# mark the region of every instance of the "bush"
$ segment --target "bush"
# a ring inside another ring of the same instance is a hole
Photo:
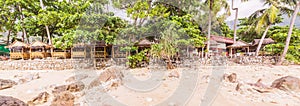
[[[145,55],[148,51],[147,49],[145,50],[140,52],[134,55],[130,56],[127,57],[129,61],[127,64],[129,64],[129,67],[132,68],[136,68],[143,67],[143,64],[148,64],[149,62],[149,58]]]

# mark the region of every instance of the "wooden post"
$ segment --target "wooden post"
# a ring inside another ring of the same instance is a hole
[[[106,60],[106,45],[104,48],[104,56],[103,56]]]
[[[248,55],[250,51],[250,47],[247,47],[247,53]]]
[[[201,58],[205,57],[204,56],[204,47],[202,47],[201,54]]]
[[[24,59],[23,50],[24,50],[22,46],[21,55],[23,61]]]
[[[86,47],[84,45],[84,59],[86,59]]]
[[[112,58],[114,58],[114,46],[112,46]]]
[[[42,51],[42,55],[43,57],[41,58],[45,59],[45,53],[44,55],[45,51],[45,48],[41,48],[44,49]]]
[[[73,46],[71,49],[71,59],[73,59]]]
[[[30,56],[30,61],[32,58],[32,50],[30,46],[30,54],[29,52]]]
[[[94,68],[96,68],[96,61],[95,54],[96,50],[96,46],[95,44],[93,49],[95,50],[91,53],[93,54],[94,64]]]
[[[233,55],[232,51],[232,48],[230,48],[230,58],[232,58],[232,53]]]

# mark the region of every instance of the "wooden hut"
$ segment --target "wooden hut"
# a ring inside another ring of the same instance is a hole
[[[30,45],[30,57],[31,59],[38,58],[43,58],[50,57],[51,55],[50,51],[51,47],[51,46],[47,44],[40,41],[37,41],[33,43]]]
[[[112,45],[106,44],[107,43],[103,40],[101,41],[96,41],[93,43],[92,56],[93,60],[94,58],[94,66],[95,68],[99,68],[105,66],[105,64],[107,60],[108,57],[111,57],[111,53]]]
[[[10,49],[10,59],[29,59],[30,57],[29,49],[30,47],[29,45],[19,41],[15,41],[14,43],[6,47]]]
[[[149,41],[149,40],[145,38],[143,39],[142,39],[134,45],[138,47],[138,51],[136,52],[138,52],[142,51],[146,49],[150,49],[152,47],[150,46],[154,44],[154,42]]]
[[[239,50],[244,51],[247,55],[249,52],[250,44],[247,43],[241,40],[240,40],[235,43],[229,46],[226,47],[230,50],[229,53],[230,51],[229,56],[232,57],[233,55],[234,54],[238,53],[235,51]]]
[[[83,58],[85,59],[91,56],[91,48],[93,48],[89,45],[81,43],[77,44],[75,44],[71,49],[71,57],[72,59],[77,58]]]
[[[208,41],[207,41],[203,44],[205,44],[205,46],[199,47],[195,47],[197,50],[197,52],[201,58],[204,58],[205,54],[205,50],[208,43]],[[213,40],[210,40],[211,50],[218,50],[217,47],[219,45],[217,41]]]
[[[93,52],[93,54],[92,52],[94,58],[104,58],[108,57],[111,52],[110,50],[111,50],[112,45],[110,45],[106,44],[106,42],[102,40],[103,41],[97,41],[94,43]]]
[[[62,50],[64,49],[54,48],[52,54],[50,55],[54,58],[61,58],[66,59],[71,57],[71,50],[69,48]]]
[[[255,53],[260,41],[260,39],[254,39],[251,43],[250,50],[249,51],[253,53],[254,55]],[[263,41],[261,48],[263,48],[260,50],[264,50],[263,49],[266,45],[275,43],[275,41],[273,39],[269,38],[265,38]]]
[[[128,55],[128,53],[124,50],[121,49],[126,47],[126,45],[113,45],[112,48],[112,58],[126,58]]]

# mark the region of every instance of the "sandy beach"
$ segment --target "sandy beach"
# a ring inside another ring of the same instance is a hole
[[[147,89],[134,89],[135,86],[131,86],[132,81],[127,81],[133,78],[125,76],[132,75],[137,79],[141,81],[145,81],[151,78],[151,74],[156,71],[148,68],[124,70],[122,70],[124,74],[123,84],[113,89],[108,89],[107,92],[103,92],[97,88],[89,89],[88,86],[95,78],[101,74],[105,70],[65,70],[61,71],[47,70],[40,71],[36,70],[29,71],[17,70],[10,70],[0,71],[0,79],[8,79],[19,82],[21,78],[28,76],[33,75],[38,73],[39,78],[28,81],[24,83],[20,83],[10,88],[0,90],[0,95],[5,96],[11,96],[20,99],[26,103],[34,98],[40,93],[45,91],[49,93],[50,97],[47,102],[39,105],[44,106],[50,105],[53,99],[52,91],[55,86],[70,84],[67,79],[75,75],[87,75],[88,77],[81,80],[85,85],[85,87],[83,91],[72,93],[76,96],[74,103],[81,106],[86,106],[91,105],[92,101],[98,101],[94,103],[100,105],[114,105],[116,101],[124,105],[135,106],[152,106],[162,104],[175,95],[174,93],[181,89],[180,85],[184,79],[197,79],[193,87],[192,85],[185,87],[192,91],[190,95],[189,93],[186,100],[181,100],[168,102],[168,105],[182,105],[180,104],[191,106],[199,105],[205,101],[211,101],[210,105],[217,106],[221,105],[224,106],[271,106],[296,106],[300,104],[300,93],[295,91],[288,92],[277,89],[275,89],[267,93],[261,93],[247,87],[246,85],[241,87],[241,91],[236,91],[235,89],[238,83],[254,83],[260,78],[265,85],[270,86],[275,79],[286,76],[300,77],[300,66],[293,65],[289,66],[272,66],[268,65],[262,66],[255,65],[251,66],[227,66],[219,73],[236,73],[238,82],[233,83],[223,80],[217,88],[215,93],[213,95],[211,100],[207,100],[206,95],[208,87],[213,76],[212,72],[217,70],[212,70],[212,67],[197,67],[199,69],[187,71],[196,76],[183,76],[184,67],[173,70],[163,71],[163,77],[152,80],[161,83],[153,89],[146,91],[141,91]],[[168,75],[174,71],[179,72],[179,78],[173,78]],[[96,98],[96,96],[102,97],[101,100],[95,99],[97,100],[88,99],[91,97]],[[102,92],[98,94],[92,92]],[[111,98],[106,100],[105,98]]]

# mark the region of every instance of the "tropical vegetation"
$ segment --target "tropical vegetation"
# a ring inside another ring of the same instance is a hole
[[[20,40],[27,43],[30,43],[35,40],[40,40],[60,49],[66,49],[77,43],[92,43],[93,41],[102,40],[109,44],[123,44],[129,46],[124,48],[130,52],[138,50],[133,46],[141,39],[146,38],[152,41],[160,40],[148,51],[155,58],[165,59],[169,61],[175,56],[178,51],[179,46],[185,46],[204,47],[206,41],[207,44],[206,51],[210,50],[210,44],[209,40],[211,35],[219,35],[231,38],[238,39],[250,42],[254,39],[261,39],[256,51],[257,56],[261,49],[262,41],[268,37],[274,39],[277,43],[266,46],[267,50],[274,49],[274,54],[281,56],[277,64],[279,65],[286,59],[299,63],[299,43],[298,28],[294,28],[294,23],[300,7],[300,2],[296,0],[262,0],[267,8],[262,9],[255,12],[250,17],[238,19],[238,9],[233,6],[234,0],[230,1],[232,6],[230,7],[228,0],[184,0],[178,1],[130,0],[56,0],[2,0],[0,3],[0,32],[6,32],[6,38],[0,37],[6,40],[8,44],[16,40]],[[141,60],[147,60],[141,55],[144,53],[133,53],[132,56],[128,57],[131,67],[137,67],[140,61],[133,61],[134,59]],[[235,10],[235,21],[233,31],[226,22],[227,17],[231,14],[230,9]],[[282,21],[282,15],[289,15],[291,18],[290,25],[282,27],[276,25]],[[125,12],[129,20],[117,15],[109,8],[114,8],[113,10],[121,11]],[[174,67],[170,61],[166,66],[171,69]],[[245,2],[249,0],[239,0]]]

